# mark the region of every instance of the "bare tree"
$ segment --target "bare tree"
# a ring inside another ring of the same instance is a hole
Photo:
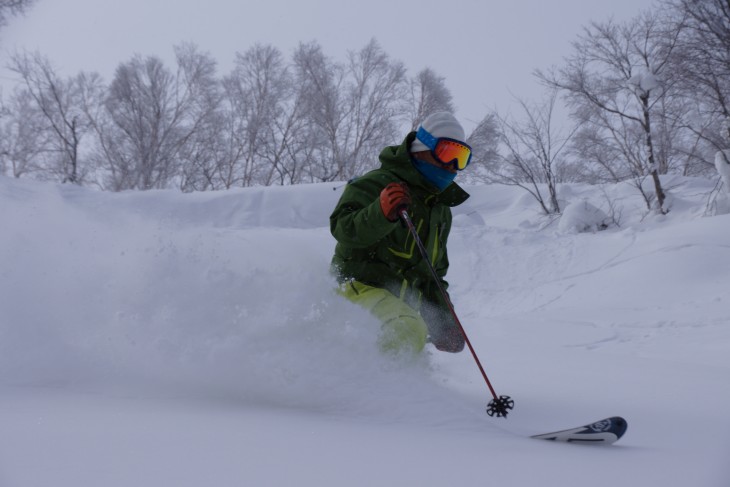
[[[346,93],[347,113],[340,141],[345,158],[340,175],[350,178],[372,168],[377,162],[378,155],[384,146],[395,141],[393,137],[405,111],[404,103],[406,84],[405,68],[402,62],[392,60],[377,42],[373,39],[359,51],[350,53],[348,66],[349,84]]]
[[[53,176],[68,182],[93,183],[110,190],[180,187],[184,191],[217,189],[241,186],[327,181],[352,177],[375,166],[382,147],[400,142],[403,127],[438,109],[454,110],[443,78],[426,68],[410,81],[402,62],[390,58],[374,38],[361,49],[350,53],[343,64],[330,60],[317,43],[300,44],[289,61],[273,46],[257,45],[236,56],[234,69],[226,78],[216,78],[214,60],[191,44],[175,47],[177,68],[169,69],[159,57],[136,55],[118,66],[109,85],[94,73],[84,73],[62,80],[41,55],[15,55],[14,67],[25,83],[0,113],[0,171],[18,176],[31,173],[39,178]],[[488,130],[472,133],[488,147]]]
[[[105,129],[100,135],[107,159],[110,176],[109,186],[115,190],[165,188],[180,174],[179,156],[190,139],[215,111],[217,101],[215,73],[215,63],[208,54],[200,53],[194,45],[176,46],[177,70],[175,74],[167,69],[159,58],[137,56],[117,68],[106,102],[106,109],[111,123],[96,125]]]
[[[295,82],[299,88],[298,96],[304,103],[306,123],[302,133],[309,147],[308,156],[305,162],[305,169],[313,181],[332,181],[344,174],[345,156],[339,141],[341,126],[346,115],[345,103],[342,93],[342,87],[344,80],[344,68],[326,57],[318,43],[313,42],[306,44],[300,44],[293,55],[293,62]]]
[[[488,113],[467,137],[467,143],[471,146],[473,155],[472,161],[468,170],[459,175],[460,180],[469,183],[478,183],[489,182],[492,169],[499,163],[499,157],[500,125],[497,113]]]
[[[666,0],[662,6],[674,14],[674,21],[682,26],[679,49],[672,65],[673,70],[686,98],[693,101],[681,121],[708,147],[699,162],[706,167],[712,168],[712,154],[716,151],[726,149],[726,141],[730,136],[730,68],[730,3],[726,0]]]
[[[300,124],[302,108],[294,88],[294,82],[283,56],[280,51],[272,46],[256,45],[242,54],[237,54],[234,71],[224,81],[226,104],[230,111],[232,125],[237,127],[237,133],[231,132],[233,149],[228,160],[229,174],[237,173],[240,185],[248,186],[255,183],[269,185],[276,179],[282,184],[287,181],[295,182],[298,176],[298,164],[293,141]]]
[[[517,186],[529,192],[538,202],[545,214],[561,213],[558,198],[558,186],[564,173],[561,169],[567,164],[566,149],[578,127],[574,128],[564,134],[554,129],[554,110],[558,91],[553,88],[544,102],[538,105],[530,105],[522,100],[518,100],[521,107],[524,118],[517,122],[505,117],[497,117],[501,145],[505,148],[506,154],[498,160],[496,164],[486,165],[490,181],[496,183]],[[544,195],[543,185],[548,191]]]
[[[409,83],[410,90],[408,94],[408,108],[411,130],[415,130],[425,117],[432,113],[439,111],[444,111],[453,112],[454,108],[452,100],[452,95],[445,83],[445,78],[437,75],[431,68],[425,68],[418,73]]]
[[[17,88],[7,104],[0,107],[0,174],[7,174],[16,178],[29,174],[37,173],[42,169],[44,156],[50,152],[51,142],[44,117],[27,89]]]
[[[638,188],[643,190],[642,181],[648,175],[653,181],[657,212],[664,212],[665,195],[659,175],[669,166],[658,161],[654,133],[655,112],[673,87],[669,73],[670,61],[677,45],[679,30],[656,14],[647,12],[625,24],[617,24],[612,21],[592,24],[574,45],[574,53],[567,61],[567,65],[556,72],[536,74],[549,86],[564,90],[568,104],[573,110],[573,114],[596,133],[590,138],[596,143],[612,144],[616,155],[621,155],[626,168],[630,169]],[[641,135],[643,151],[638,159],[633,158],[634,153],[621,151],[623,142],[633,139],[637,129]],[[646,203],[651,206],[650,198]]]
[[[231,185],[226,185],[222,177],[228,144],[225,128],[225,114],[220,110],[205,117],[178,152],[179,166],[179,187],[183,192],[228,189]]]
[[[294,70],[296,82],[300,87],[298,95],[304,103],[303,109],[307,120],[303,132],[312,146],[310,150],[311,157],[308,169],[313,180],[325,181],[352,177],[377,164],[377,157],[383,146],[395,142],[392,137],[403,118],[406,83],[405,68],[401,62],[391,60],[375,40],[371,40],[362,50],[349,53],[348,65],[344,66],[332,62],[326,58],[317,44],[301,44],[294,55]]]
[[[35,0],[0,0],[0,27],[6,25],[8,17],[25,13],[35,2]]]
[[[304,110],[305,103],[302,99],[294,86],[293,79],[288,71],[283,73],[286,83],[272,124],[266,134],[263,145],[264,157],[269,165],[269,172],[266,180],[269,185],[276,179],[279,184],[293,184],[302,182],[305,175],[303,171],[303,162],[308,157],[307,140],[301,136],[305,127]]]
[[[81,141],[89,126],[80,106],[79,99],[82,88],[79,77],[63,79],[58,75],[49,61],[38,53],[31,54],[25,52],[14,54],[11,59],[10,69],[20,75],[27,91],[44,117],[46,129],[51,131],[55,154],[48,170],[56,174],[60,181],[80,184],[84,176],[84,168],[81,167],[80,152]]]
[[[219,124],[219,109],[221,101],[220,83],[216,76],[216,63],[210,54],[201,52],[195,44],[186,43],[175,47],[177,69],[176,94],[184,113],[183,136],[178,154],[178,163],[181,167],[175,177],[182,190],[189,190],[185,183],[185,175],[196,172],[196,167],[209,167],[215,153],[216,134]]]

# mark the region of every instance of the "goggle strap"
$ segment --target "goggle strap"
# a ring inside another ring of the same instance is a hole
[[[432,134],[427,131],[421,126],[418,130],[416,135],[417,139],[424,143],[431,151],[435,150],[438,139],[433,136]]]

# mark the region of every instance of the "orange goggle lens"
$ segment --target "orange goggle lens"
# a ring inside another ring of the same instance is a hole
[[[451,139],[441,138],[443,139],[439,139],[433,152],[437,159],[444,164],[455,164],[456,169],[463,170],[469,164],[471,157],[471,149],[467,146],[461,143]]]
[[[415,136],[428,147],[435,158],[444,165],[453,164],[457,170],[463,170],[470,163],[472,152],[469,146],[457,140],[449,138],[437,138],[420,126]]]

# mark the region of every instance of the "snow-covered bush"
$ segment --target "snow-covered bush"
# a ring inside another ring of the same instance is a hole
[[[561,233],[574,233],[597,232],[609,227],[610,219],[605,212],[584,200],[580,200],[571,203],[566,206],[560,219],[558,227]]]

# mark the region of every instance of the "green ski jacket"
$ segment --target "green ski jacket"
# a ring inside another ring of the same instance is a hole
[[[464,202],[470,196],[454,182],[441,192],[421,175],[412,163],[409,148],[415,137],[415,132],[410,132],[400,146],[385,147],[379,157],[381,167],[349,182],[330,218],[330,230],[337,242],[332,263],[333,269],[341,282],[353,279],[369,285],[387,289],[418,310],[423,298],[441,308],[444,304],[430,271],[405,223],[388,221],[382,211],[379,200],[381,190],[391,182],[406,182],[412,198],[409,214],[445,289],[449,286],[444,279],[449,266],[446,245],[452,222],[451,208]]]

